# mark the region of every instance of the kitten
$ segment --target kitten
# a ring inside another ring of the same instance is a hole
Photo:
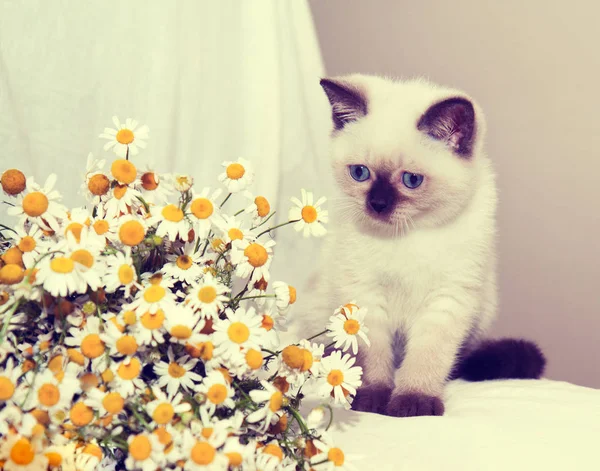
[[[310,335],[316,326],[323,326],[335,308],[352,300],[369,309],[366,319],[372,347],[360,349],[359,360],[364,369],[363,384],[354,401],[352,408],[396,416],[443,415],[442,393],[448,378],[460,376],[475,380],[503,377],[540,377],[545,362],[538,348],[530,342],[506,340],[482,343],[482,337],[495,317],[497,305],[496,268],[496,221],[497,191],[492,164],[483,149],[485,126],[482,112],[470,97],[459,91],[436,86],[424,80],[394,81],[372,76],[353,75],[320,81],[332,107],[331,159],[334,175],[342,195],[331,204],[329,232],[324,242],[320,271],[311,298],[316,304],[306,309],[301,319],[303,335]],[[403,356],[399,368],[394,359],[394,343],[400,344]]]

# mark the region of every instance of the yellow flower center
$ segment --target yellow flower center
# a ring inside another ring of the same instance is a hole
[[[298,369],[302,367],[304,363],[304,354],[302,349],[295,345],[289,345],[283,349],[282,354],[282,358],[284,362],[288,366],[293,369]]]
[[[297,296],[296,288],[290,285],[288,286],[290,298],[289,304],[293,304],[296,302]]]
[[[233,322],[229,327],[227,332],[230,340],[236,343],[241,344],[247,341],[250,335],[250,331],[248,327],[244,323],[240,322]]]
[[[283,458],[283,452],[279,446],[275,444],[270,444],[266,446],[265,446],[262,453],[269,454],[276,457],[281,461]]]
[[[25,213],[29,216],[33,217],[37,217],[45,213],[49,205],[49,201],[45,194],[38,192],[32,192],[25,196],[22,202],[22,206]]]
[[[312,223],[316,221],[317,219],[317,213],[316,209],[312,206],[304,206],[301,211],[301,216],[303,220],[307,223]]]
[[[214,428],[212,427],[204,427],[201,432],[202,437],[203,437],[208,440],[212,435],[214,431]]]
[[[198,198],[193,200],[191,204],[190,209],[193,215],[199,219],[206,219],[212,215],[214,211],[213,203],[209,199],[205,198]]]
[[[306,349],[302,349],[303,357],[303,363],[301,367],[301,371],[307,371],[312,367],[314,360],[312,353],[308,350]]]
[[[8,249],[2,256],[2,260],[7,264],[16,264],[21,266],[23,265],[22,254],[21,250],[18,247],[14,246]]]
[[[165,427],[157,427],[153,432],[158,438],[160,443],[164,445],[169,445],[172,441],[172,435],[167,431]],[[165,450],[166,454],[169,451]]]
[[[128,188],[127,185],[118,185],[118,184],[114,187],[113,192],[113,194],[116,199],[119,200],[123,198],[127,192]]]
[[[221,384],[214,384],[208,389],[207,396],[208,400],[217,405],[221,404],[226,400],[227,396],[227,389],[225,385]]]
[[[102,460],[103,456],[102,450],[99,446],[92,444],[88,444],[83,448],[82,453],[88,454],[96,457],[100,460]]]
[[[217,296],[217,290],[212,286],[203,286],[198,292],[198,298],[202,303],[207,304],[214,302]]]
[[[116,140],[121,144],[127,145],[131,144],[134,140],[134,133],[130,129],[124,128],[118,131],[116,135]]]
[[[109,231],[109,224],[107,221],[103,220],[98,220],[94,222],[93,227],[95,231],[98,235],[102,235]]]
[[[16,169],[9,169],[4,172],[1,177],[0,182],[2,188],[7,194],[11,195],[15,195],[21,193],[26,187],[26,178],[24,174],[20,171]]]
[[[82,354],[88,358],[93,359],[98,357],[104,353],[105,349],[104,343],[103,343],[98,334],[92,333],[85,336],[81,343],[81,348]]]
[[[329,384],[335,387],[341,385],[344,379],[344,376],[342,371],[337,369],[329,372],[328,377],[327,375],[327,380]]]
[[[88,425],[93,420],[94,416],[92,409],[84,404],[83,402],[78,402],[71,408],[69,416],[72,422],[76,427],[82,427]]]
[[[267,262],[268,256],[267,250],[261,245],[257,243],[252,243],[244,250],[244,254],[248,259],[249,264],[256,268],[263,266]]]
[[[123,410],[125,402],[124,398],[120,394],[116,392],[112,392],[105,395],[102,401],[102,405],[107,412],[111,414],[118,414]]]
[[[108,191],[110,187],[110,181],[106,175],[102,174],[96,174],[91,177],[88,181],[88,188],[91,193],[96,196],[100,196],[105,195]]]
[[[231,163],[226,169],[226,174],[229,179],[233,180],[237,180],[243,177],[245,173],[245,169],[242,164],[236,163]]]
[[[134,311],[127,311],[123,313],[123,319],[124,323],[128,325],[132,325],[136,323],[137,317]]]
[[[200,353],[200,357],[204,362],[209,361],[213,358],[213,354],[214,346],[212,342],[204,342],[199,345]]]
[[[4,376],[0,376],[0,401],[5,401],[9,399],[13,396],[15,390],[15,386],[10,379]]]
[[[129,453],[132,458],[137,461],[143,461],[147,459],[150,455],[152,450],[152,446],[150,441],[148,437],[141,435],[136,435],[132,440],[128,448]]]
[[[260,217],[264,217],[269,214],[270,210],[270,205],[268,201],[265,197],[261,196],[257,196],[254,201],[257,207],[257,212]]]
[[[231,241],[238,240],[242,240],[243,238],[243,234],[241,230],[237,228],[232,228],[228,230],[228,237],[229,237]]]
[[[133,354],[137,352],[138,346],[136,339],[130,335],[124,335],[117,340],[115,344],[117,351],[122,355],[128,356]]]
[[[183,211],[173,204],[169,204],[162,209],[161,213],[164,219],[168,221],[175,222],[180,222],[184,217]]]
[[[146,172],[141,176],[141,180],[142,186],[145,190],[150,191],[155,190],[158,186],[158,182],[156,176],[153,172]]]
[[[62,463],[62,457],[59,453],[55,452],[47,452],[44,454],[48,460],[48,466],[55,468],[59,467]]]
[[[64,257],[55,257],[50,263],[50,267],[53,272],[58,273],[64,274],[71,273],[74,269],[74,262],[72,259]]]
[[[68,353],[69,360],[81,366],[85,365],[85,358],[79,350],[74,348],[72,348],[67,350],[67,355]]]
[[[243,461],[243,458],[241,454],[237,452],[228,452],[230,453],[225,453],[229,461],[229,466],[232,467],[240,467]]]
[[[176,264],[180,269],[184,270],[188,270],[193,264],[192,258],[187,255],[182,255],[177,258],[176,263]]]
[[[171,328],[170,333],[172,336],[178,339],[182,340],[190,338],[192,334],[192,328],[191,330],[188,326],[182,325],[176,325]]]
[[[142,315],[140,320],[143,327],[150,330],[160,329],[164,323],[165,317],[164,311],[159,309],[156,313],[152,314],[149,312],[147,312]]]
[[[206,442],[197,442],[194,446],[191,451],[191,458],[196,464],[203,465],[207,465],[213,462],[216,454],[215,448]]]
[[[25,275],[25,271],[17,264],[8,264],[0,268],[0,283],[10,285],[18,283],[22,281]]]
[[[272,317],[268,315],[264,314],[262,322],[261,327],[268,331],[272,329],[274,325],[274,321]]]
[[[140,361],[136,358],[132,358],[129,364],[122,363],[117,369],[117,373],[120,378],[127,380],[131,380],[137,377],[141,370],[141,365]]]
[[[36,248],[37,244],[34,238],[30,236],[24,236],[20,241],[18,245],[18,248],[24,253],[30,252],[34,250]]]
[[[118,276],[119,280],[122,285],[127,285],[131,283],[133,281],[134,277],[134,272],[133,268],[129,265],[128,264],[124,264],[119,267],[118,272]]]
[[[187,370],[176,362],[173,362],[169,364],[168,369],[168,373],[171,377],[175,378],[179,378],[184,376],[186,374]]]
[[[360,325],[358,321],[354,319],[350,319],[345,321],[343,327],[346,333],[350,334],[351,335],[355,335],[359,332],[360,328]]]
[[[25,438],[21,438],[15,442],[11,449],[10,456],[11,461],[18,465],[27,465],[31,463],[34,459],[35,455],[34,449],[30,441]]]
[[[88,251],[84,249],[79,249],[72,253],[70,257],[73,261],[85,266],[85,267],[90,268],[94,265],[94,258],[92,254]]]
[[[280,410],[282,406],[283,402],[283,396],[281,392],[280,391],[276,391],[271,397],[269,401],[269,409],[274,413]]]
[[[119,230],[119,238],[122,243],[129,246],[135,246],[142,242],[145,236],[145,232],[144,228],[140,222],[133,220],[126,222],[122,224]]]
[[[341,449],[333,447],[328,452],[328,460],[334,463],[335,466],[342,466],[344,463],[344,454]]]
[[[163,425],[169,423],[173,418],[175,413],[173,406],[169,403],[162,403],[157,406],[152,415],[153,420],[159,425]]]
[[[253,349],[249,349],[245,356],[246,362],[252,370],[257,370],[262,366],[263,362],[263,357],[260,351]]]
[[[150,285],[144,292],[144,300],[148,303],[156,303],[163,299],[166,294],[166,289],[159,285]]]
[[[125,159],[117,159],[112,163],[111,168],[111,172],[114,178],[119,182],[126,185],[134,182],[137,176],[137,170],[134,164],[129,161]]]
[[[216,238],[211,241],[211,246],[214,250],[219,251],[223,248],[224,242],[223,240],[219,238]]]

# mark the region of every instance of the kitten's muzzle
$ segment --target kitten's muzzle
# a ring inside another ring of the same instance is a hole
[[[394,208],[398,200],[398,194],[396,189],[385,179],[378,179],[373,184],[367,196],[367,207],[378,215],[384,215],[391,212]]]
[[[384,212],[388,207],[388,202],[384,199],[371,199],[369,202],[370,207],[377,213],[380,214]]]

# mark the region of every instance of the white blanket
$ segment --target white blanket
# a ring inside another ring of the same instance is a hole
[[[536,470],[600,470],[600,391],[567,383],[547,380],[533,381],[511,380],[474,383],[455,381],[448,386],[445,399],[446,412],[443,417],[394,418],[379,415],[349,411],[336,411],[336,425],[332,432],[337,443],[349,454],[362,455],[354,463],[359,470],[388,471],[408,470],[413,471],[444,470],[479,471]]]

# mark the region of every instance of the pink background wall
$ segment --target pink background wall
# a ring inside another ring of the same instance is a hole
[[[386,0],[311,0],[311,4],[327,70],[330,75],[358,72],[410,77],[420,75],[466,90],[481,103],[488,121],[487,148],[499,174],[501,205],[499,210],[501,311],[494,334],[520,336],[537,340],[549,357],[548,377],[600,388],[600,25],[600,4],[590,0],[579,1],[509,0],[402,1]]]

